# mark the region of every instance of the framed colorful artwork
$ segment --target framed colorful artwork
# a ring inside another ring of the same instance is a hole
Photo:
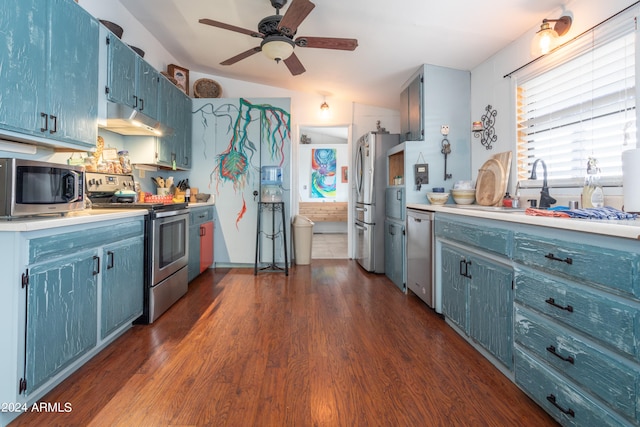
[[[311,198],[336,198],[336,149],[332,148],[319,148],[311,150],[311,183],[310,187],[311,193]]]

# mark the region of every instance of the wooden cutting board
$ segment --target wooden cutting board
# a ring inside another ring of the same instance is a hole
[[[476,195],[477,203],[486,206],[500,206],[502,203],[502,199],[506,191],[511,169],[512,153],[511,151],[494,154],[482,167],[479,171],[476,187]],[[495,165],[494,161],[497,161],[502,167],[502,171]]]
[[[505,172],[501,162],[495,158],[491,158],[483,164],[483,165],[479,170],[476,186],[476,203],[485,206],[495,206],[501,201],[504,195],[505,179]]]

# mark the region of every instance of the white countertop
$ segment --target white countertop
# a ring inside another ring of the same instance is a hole
[[[460,208],[453,204],[449,204],[440,206],[428,204],[407,204],[407,208],[421,210],[454,214],[489,219],[506,221],[516,223],[540,226],[598,234],[640,240],[640,219],[630,220],[596,220],[572,218],[549,217],[526,215],[524,210],[515,210],[511,211],[507,208],[492,211],[486,210],[486,206],[468,205]]]
[[[11,220],[0,220],[0,232],[4,231],[19,232],[33,231],[81,224],[88,224],[103,221],[140,216],[145,215],[148,211],[145,209],[86,209],[81,211],[71,212],[63,216],[59,215],[39,216],[19,218],[15,218]]]
[[[16,218],[9,220],[0,220],[0,232],[4,231],[15,232],[23,232],[40,230],[82,224],[87,224],[104,221],[145,215],[149,211],[142,209],[86,209],[79,211],[71,212],[64,215],[48,215]],[[201,202],[188,203],[188,207],[198,207],[211,206],[215,205],[215,199],[212,194],[207,202]]]

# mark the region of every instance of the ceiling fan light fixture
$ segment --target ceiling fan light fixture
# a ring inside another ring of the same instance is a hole
[[[288,59],[292,54],[294,49],[294,42],[290,38],[283,36],[276,35],[265,38],[261,44],[261,50],[268,58],[277,61]]]
[[[559,42],[559,38],[568,32],[572,23],[572,18],[569,16],[563,16],[558,19],[544,19],[539,30],[534,37],[531,44],[531,53],[535,56],[545,55],[558,46]],[[549,22],[555,22],[554,26],[552,29]]]

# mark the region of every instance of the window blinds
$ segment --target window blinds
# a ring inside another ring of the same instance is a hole
[[[517,138],[518,180],[526,180],[530,176],[532,163],[540,157],[547,165],[549,179],[583,183],[588,157],[596,157],[603,177],[616,181],[622,177],[621,153],[626,149],[635,147],[636,141],[636,71],[636,26],[635,13],[638,9],[634,8],[586,33],[528,67],[515,73],[517,106]]]

